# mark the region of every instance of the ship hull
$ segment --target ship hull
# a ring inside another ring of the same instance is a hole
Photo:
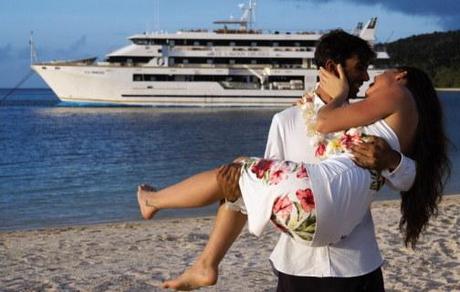
[[[237,69],[221,68],[165,68],[126,66],[81,65],[44,63],[31,66],[47,84],[61,101],[79,103],[136,106],[176,106],[225,107],[229,106],[254,107],[285,107],[293,104],[307,90],[313,89],[316,82],[317,70],[309,69],[279,69],[265,70],[265,73],[275,76],[298,75],[304,76],[304,89],[279,89],[275,90],[263,89],[229,89],[218,82],[175,81],[171,82],[153,81],[135,82],[132,77],[136,74],[167,74],[171,75],[194,74],[209,74],[216,75],[243,74],[249,69],[241,68]],[[378,70],[370,70],[370,75],[378,74]],[[359,93],[363,96],[365,88]]]

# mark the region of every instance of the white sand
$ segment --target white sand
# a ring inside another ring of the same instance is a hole
[[[33,291],[44,290],[57,291],[161,291],[158,287],[162,280],[176,276],[186,267],[190,265],[204,246],[213,221],[212,216],[203,218],[173,219],[139,222],[95,225],[33,231],[4,232],[0,233],[0,291]],[[374,203],[373,212],[377,230],[378,240],[386,261],[383,267],[386,287],[387,291],[460,291],[460,196],[446,196],[440,208],[439,217],[433,221],[415,252],[404,247],[397,227],[399,218],[399,203],[392,201]],[[276,281],[268,262],[269,255],[276,242],[278,235],[271,227],[259,240],[245,231],[236,242],[220,266],[220,277],[217,285],[201,291],[273,291]]]

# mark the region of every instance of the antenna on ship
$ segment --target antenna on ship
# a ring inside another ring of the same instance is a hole
[[[37,63],[37,55],[34,44],[33,39],[33,31],[31,31],[30,34],[29,42],[30,52],[30,65],[33,65],[36,61]]]
[[[238,5],[241,10],[243,10],[243,14],[239,20],[236,20],[232,18],[225,20],[217,20],[212,23],[216,24],[222,24],[226,27],[227,24],[238,24],[240,25],[239,29],[242,31],[247,31],[252,29],[253,28],[253,24],[255,20],[255,14],[256,0],[249,0],[249,1],[248,5],[242,3]]]
[[[247,28],[251,29],[249,30],[253,29],[254,24],[255,20],[255,16],[256,0],[249,0],[249,2],[247,8],[245,4],[240,4],[239,7],[243,10],[243,14],[240,20],[247,23]]]

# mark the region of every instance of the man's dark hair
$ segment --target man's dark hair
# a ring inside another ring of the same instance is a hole
[[[320,39],[316,47],[315,54],[315,62],[318,67],[322,66],[324,67],[327,60],[330,59],[336,63],[345,66],[345,60],[351,58],[355,55],[358,56],[359,60],[364,63],[368,63],[377,56],[375,53],[367,42],[359,37],[348,33],[342,30],[338,29],[323,35]]]

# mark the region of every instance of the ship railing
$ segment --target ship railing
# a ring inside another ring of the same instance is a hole
[[[177,68],[215,68],[222,69],[220,68],[227,69],[244,69],[248,67],[248,66],[253,69],[266,69],[264,68],[273,69],[304,69],[308,68],[304,65],[298,64],[300,65],[292,64],[294,65],[284,64],[175,64],[168,67]]]
[[[316,48],[312,47],[297,47],[275,46],[259,46],[255,47],[249,46],[175,46],[172,50],[181,51],[239,51],[271,51],[271,50],[279,52],[314,52]]]
[[[89,65],[94,64],[97,58],[95,57],[91,57],[93,58],[88,58],[72,60],[55,60],[47,62],[43,62],[35,63],[37,65]]]

